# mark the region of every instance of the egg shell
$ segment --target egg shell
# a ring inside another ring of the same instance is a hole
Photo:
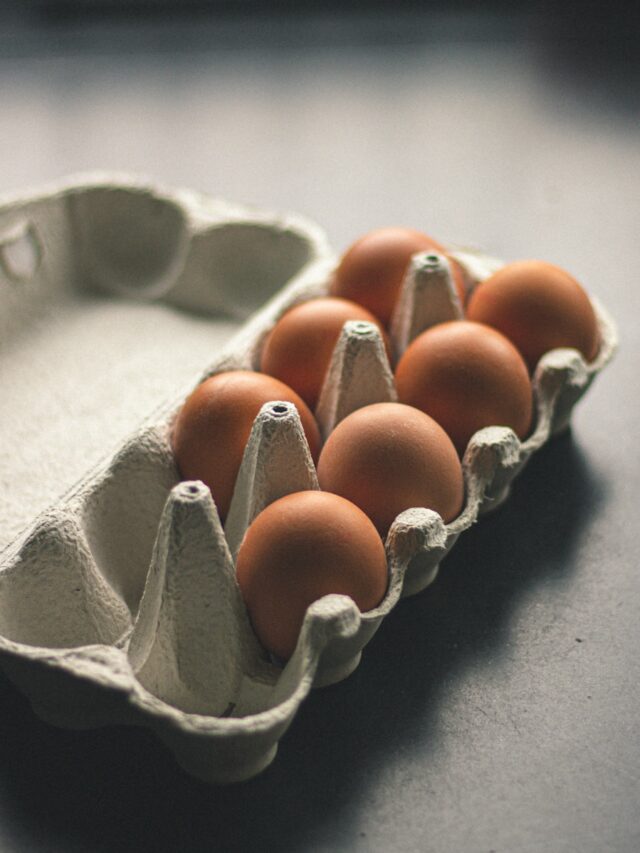
[[[499,332],[486,325],[469,321],[454,321],[437,325],[418,336],[410,345],[398,363],[395,376],[399,401],[417,408],[431,416],[443,427],[454,443],[459,454],[463,454],[472,435],[486,426],[508,426],[523,440],[530,430],[533,406],[533,392],[526,364],[515,346]]]
[[[255,419],[263,405],[271,401],[280,400],[293,403],[298,410],[313,459],[317,459],[320,447],[320,435],[316,421],[304,402],[292,389],[273,377],[253,371],[229,371],[210,377],[197,386],[182,406],[175,423],[172,436],[172,447],[182,479],[201,480],[210,488],[221,518],[225,519],[230,507],[236,480],[246,445]]]
[[[412,407],[396,403],[378,403],[357,410],[340,422],[326,441],[318,463],[318,479],[322,489],[341,495],[359,506],[373,522],[382,536],[386,535],[393,521],[402,511],[414,507],[425,507],[438,512],[445,522],[449,522],[461,512],[464,498],[464,482],[461,466],[454,446],[445,432],[432,418]]]
[[[281,659],[288,659],[294,651],[307,607],[325,595],[336,594],[350,596],[361,611],[373,610],[384,597],[388,582],[388,571],[384,547],[373,524],[358,507],[337,495],[315,491],[292,493],[276,501],[260,513],[248,529],[237,557],[236,576],[255,631],[264,646]]]
[[[411,257],[417,253],[431,251],[445,253],[445,249],[437,241],[417,230],[398,227],[388,227],[369,232],[354,243],[344,254],[335,272],[331,288],[332,295],[352,300],[364,306],[387,326],[390,322]],[[452,275],[462,305],[465,301],[464,275],[456,261],[450,258]]]
[[[576,348],[589,363],[596,357],[599,345],[598,323],[591,302],[581,285],[566,271],[547,262],[535,260],[524,260],[508,264],[478,285],[470,297],[466,314],[468,319],[487,324],[497,329],[513,342],[522,354],[532,372],[545,352],[557,348]]]
[[[390,357],[389,340],[379,320],[364,307],[349,300],[335,297],[327,297],[310,300],[295,306],[285,313],[274,327],[266,341],[262,353],[260,366],[262,371],[280,380],[296,391],[312,410],[316,407],[332,354],[345,322],[352,321],[371,322],[378,326],[385,342],[386,351]]]

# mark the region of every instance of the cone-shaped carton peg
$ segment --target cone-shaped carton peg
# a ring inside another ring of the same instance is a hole
[[[285,401],[273,401],[263,405],[254,422],[239,471],[225,528],[227,540],[231,553],[235,557],[248,527],[259,513],[275,500],[293,492],[318,489],[317,476],[305,434],[295,405]]]
[[[463,313],[458,294],[452,278],[449,262],[445,256],[437,253],[418,253],[413,256],[404,279],[400,295],[391,320],[391,333],[397,356],[401,355],[414,338],[433,325],[461,318]]]
[[[315,413],[323,438],[327,437],[337,424],[356,409],[379,402],[395,402],[397,398],[392,372],[382,337],[376,324],[363,321],[347,321],[335,346],[329,369],[326,376]]]
[[[209,489],[200,481],[182,482],[174,488],[167,500],[160,524],[148,577],[128,650],[129,661],[139,681],[149,692],[184,711],[217,715],[236,697],[241,677],[245,639],[241,633],[248,630],[231,558]]]

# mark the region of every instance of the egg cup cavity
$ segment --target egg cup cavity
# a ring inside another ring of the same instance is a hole
[[[130,614],[124,603],[103,576],[92,553],[83,529],[75,514],[53,510],[39,519],[15,557],[0,574],[0,635],[13,643],[35,647],[67,649],[96,644],[114,644],[131,626]]]
[[[88,273],[86,280],[93,287],[102,291],[137,299],[158,299],[168,294],[174,287],[184,268],[189,244],[189,236],[185,212],[173,199],[148,193],[144,188],[128,187],[95,186],[82,193],[72,193],[69,198],[70,215],[75,226],[79,247],[81,264]]]
[[[376,608],[363,614],[347,596],[327,595],[308,608],[294,653],[286,663],[277,666],[255,638],[235,577],[234,559],[249,523],[271,502],[291,492],[319,488],[310,452],[295,406],[276,400],[264,405],[252,426],[224,531],[208,489],[200,482],[181,482],[170,449],[171,424],[192,384],[158,409],[109,461],[94,470],[56,507],[37,520],[24,539],[3,553],[0,581],[0,661],[44,718],[59,725],[86,726],[130,722],[152,728],[188,772],[207,781],[228,782],[252,777],[273,760],[279,741],[311,687],[339,682],[357,667],[363,648],[401,597],[422,591],[436,578],[440,563],[464,530],[506,498],[514,477],[549,436],[567,427],[573,406],[614,353],[617,343],[615,325],[594,299],[602,346],[591,365],[572,349],[545,354],[535,374],[535,427],[522,443],[509,428],[488,427],[473,435],[464,455],[465,503],[460,515],[447,525],[437,513],[423,508],[408,509],[395,519],[385,541],[390,577],[386,596]],[[102,179],[53,190],[72,195],[70,221],[81,234],[83,263],[95,269],[94,285],[133,296],[137,270],[143,272],[135,298],[158,298],[185,309],[242,316],[253,309],[251,279],[266,265],[266,291],[275,293],[200,376],[200,380],[227,370],[258,370],[263,343],[280,316],[294,304],[327,294],[336,261],[318,227],[294,217],[279,218],[214,201],[187,191],[156,191],[136,181]],[[347,415],[364,405],[397,400],[391,367],[380,332],[373,324],[347,322],[336,345],[316,411],[323,438]],[[447,258],[429,251],[413,257],[390,327],[394,354],[398,357],[416,335],[435,324],[462,316]],[[140,249],[112,240],[103,221],[122,209],[129,190],[135,192],[131,210],[158,212],[157,223],[145,223]],[[450,253],[462,267],[470,288],[500,267],[501,262],[468,250]],[[22,215],[25,202],[18,199],[1,210]]]
[[[156,536],[159,522],[169,490],[178,482],[179,477],[168,440],[167,430],[160,425],[151,425],[143,428],[120,448],[101,470],[96,471],[78,490],[76,509],[70,508],[69,514],[78,514],[88,545],[101,574],[128,608],[132,619],[136,615],[147,577],[150,557]]]

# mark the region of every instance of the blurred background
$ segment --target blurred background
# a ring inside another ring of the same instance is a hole
[[[475,242],[495,252],[510,255],[541,254],[560,261],[586,242],[629,239],[639,230],[629,208],[637,197],[640,100],[636,3],[607,4],[426,2],[238,2],[71,0],[4,0],[0,17],[0,188],[20,188],[74,172],[98,169],[131,171],[235,200],[305,213],[324,226],[337,249],[373,225],[395,222],[415,225],[443,240]],[[603,218],[598,200],[614,191],[626,216]],[[516,212],[524,207],[537,214],[534,222],[521,230]]]
[[[639,595],[635,556],[640,548],[635,491],[640,482],[636,442],[640,241],[640,27],[635,3],[474,2],[258,2],[6,0],[0,4],[0,192],[14,192],[78,172],[116,170],[272,209],[299,211],[323,226],[337,251],[374,226],[400,224],[418,228],[445,242],[475,245],[503,258],[540,257],[567,268],[606,305],[620,325],[622,351],[577,411],[574,432],[546,448],[524,474],[507,506],[461,538],[433,591],[398,608],[373,639],[357,672],[341,685],[312,694],[284,740],[276,762],[260,779],[229,789],[210,789],[184,776],[148,733],[114,727],[97,732],[61,732],[38,721],[21,695],[3,678],[0,688],[0,849],[4,851],[277,850],[448,851],[632,851],[640,849],[640,734],[637,717],[640,677]]]

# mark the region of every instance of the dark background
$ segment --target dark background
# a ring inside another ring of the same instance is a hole
[[[136,172],[238,201],[303,212],[324,226],[337,250],[372,226],[410,224],[444,240],[474,243],[503,258],[540,257],[567,267],[607,306],[620,325],[621,351],[577,409],[573,433],[551,443],[532,461],[505,507],[462,536],[432,589],[396,608],[366,650],[360,667],[345,683],[314,693],[303,706],[271,767],[256,780],[229,788],[210,788],[185,776],[148,732],[118,727],[85,733],[59,731],[40,722],[10,683],[0,679],[0,851],[280,850],[447,851],[635,851],[640,849],[640,686],[640,592],[637,573],[638,418],[640,218],[640,71],[633,5],[334,3],[184,3],[158,3],[4,3],[0,11],[0,191],[32,186],[68,173],[97,168]]]

